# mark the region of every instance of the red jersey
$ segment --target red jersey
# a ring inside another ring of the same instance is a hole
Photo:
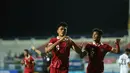
[[[54,50],[52,50],[52,53],[53,57],[52,58],[50,67],[62,69],[65,68],[63,69],[68,69],[69,65],[69,58],[71,45],[70,42],[67,42],[63,41],[61,42],[57,45],[56,46]],[[53,44],[57,41],[59,40],[58,36],[57,38],[52,38],[49,43],[49,44]]]
[[[25,65],[24,72],[25,73],[33,73],[34,69],[34,64],[32,64],[32,61],[34,61],[33,57],[31,56],[28,57],[23,59]]]
[[[87,70],[87,73],[102,73],[104,69],[104,62],[103,64],[104,57],[106,54],[108,52],[112,50],[112,47],[107,44],[104,44],[102,43],[98,45],[93,42],[94,43],[88,44],[86,45],[85,50],[88,52],[89,62]]]

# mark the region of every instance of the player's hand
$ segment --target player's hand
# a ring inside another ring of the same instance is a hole
[[[22,59],[21,64],[24,64],[24,61]]]
[[[51,70],[50,69],[50,67],[47,67],[47,71]]]
[[[30,48],[33,50],[35,50],[35,47],[33,46]]]
[[[66,36],[65,40],[66,42],[73,43],[73,40],[68,36]]]
[[[62,36],[64,37],[60,38],[60,41],[63,41],[66,37],[67,36]]]
[[[116,39],[115,44],[119,44],[121,39]]]

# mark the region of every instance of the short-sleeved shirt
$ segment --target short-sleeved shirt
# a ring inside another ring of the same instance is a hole
[[[57,68],[68,68],[69,64],[69,61],[70,49],[72,45],[70,42],[67,42],[63,41],[61,42],[57,45],[56,45],[55,49],[52,50],[52,56],[51,63],[50,67]],[[49,44],[53,44],[59,40],[59,38],[57,37],[55,38],[51,38],[50,42],[49,43]]]
[[[89,62],[87,70],[89,72],[87,73],[91,73],[98,72],[96,73],[100,72],[98,73],[103,72],[104,68],[104,62],[103,64],[104,57],[106,54],[108,52],[112,50],[112,47],[107,44],[102,44],[104,43],[98,44],[100,45],[95,44],[95,42],[91,43],[90,43],[85,46],[85,50],[88,52]]]
[[[130,60],[127,54],[123,53],[125,54],[123,54],[119,57],[118,62],[120,66],[120,73],[128,73],[129,67],[128,68],[128,63],[130,63]]]
[[[34,60],[32,56],[27,57],[29,58],[25,58],[23,59],[25,66],[24,72],[25,71],[26,72],[30,71],[28,72],[33,72],[34,70],[34,64],[32,64],[32,60],[33,62]]]

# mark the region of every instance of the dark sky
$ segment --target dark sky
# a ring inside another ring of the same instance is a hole
[[[90,34],[92,29],[96,27],[103,29],[104,32],[107,33],[113,33],[113,34],[117,32],[126,32],[123,34],[126,34],[127,27],[128,13],[128,0],[8,0],[6,3],[6,21],[5,25],[6,29],[4,30],[0,36],[3,37],[21,37],[40,36],[50,36],[56,33],[56,25],[62,21],[66,21],[67,22],[69,26],[68,33],[70,35],[79,35]]]

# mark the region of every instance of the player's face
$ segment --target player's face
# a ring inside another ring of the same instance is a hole
[[[27,56],[28,54],[25,50],[24,52],[24,56]]]
[[[66,35],[67,31],[67,28],[62,26],[60,26],[57,31],[57,32],[59,36],[63,36]]]
[[[92,37],[93,40],[96,41],[100,41],[101,36],[100,36],[98,32],[94,31],[96,32],[93,32]]]

